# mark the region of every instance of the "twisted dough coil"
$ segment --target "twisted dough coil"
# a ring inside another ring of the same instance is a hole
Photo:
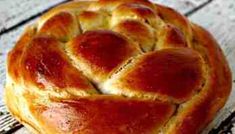
[[[8,54],[7,65],[7,80],[5,88],[5,98],[8,109],[18,120],[35,133],[54,133],[109,134],[146,134],[153,133],[176,134],[199,134],[213,118],[218,110],[224,105],[231,89],[231,73],[224,56],[215,39],[204,29],[190,22],[183,16],[173,9],[144,0],[108,0],[90,1],[74,1],[58,6],[42,16],[35,25],[28,27],[15,46]]]

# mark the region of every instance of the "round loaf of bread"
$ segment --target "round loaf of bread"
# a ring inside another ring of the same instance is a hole
[[[170,8],[143,0],[104,0],[94,1],[89,0],[85,1],[73,1],[57,6],[45,14],[33,25],[29,26],[8,55],[7,64],[7,80],[5,88],[5,102],[12,115],[34,133],[51,134],[176,134],[199,134],[215,116],[219,109],[223,107],[230,93],[231,87],[231,75],[229,67],[224,55],[212,35],[201,27],[190,22],[187,18]]]

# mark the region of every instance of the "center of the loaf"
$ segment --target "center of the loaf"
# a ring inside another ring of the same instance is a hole
[[[96,31],[90,31],[86,32],[83,34],[76,37],[69,43],[68,48],[68,52],[71,57],[78,65],[82,70],[84,72],[88,75],[88,77],[94,81],[101,81],[107,78],[110,74],[116,70],[121,66],[130,58],[136,54],[138,53],[137,46],[136,48],[135,44],[131,44],[126,38],[119,34],[111,31],[105,30],[98,30]]]

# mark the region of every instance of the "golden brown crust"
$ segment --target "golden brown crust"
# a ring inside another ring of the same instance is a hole
[[[86,31],[102,29],[108,29],[108,23],[109,15],[108,17],[107,13],[103,12],[89,11],[82,11],[84,12],[80,12],[82,13],[78,15],[79,22],[80,20],[81,29],[83,32]]]
[[[147,6],[135,3],[125,3],[120,5],[113,11],[112,16],[111,26],[114,26],[119,23],[123,21],[123,20],[130,19],[137,20],[146,23],[155,28],[158,28],[161,24],[162,22],[159,16],[158,16],[156,11],[151,8]],[[124,16],[126,17],[123,17]]]
[[[203,70],[202,66],[203,62],[199,54],[191,49],[181,48],[176,48],[172,49],[165,49],[153,52],[143,55],[139,57],[131,63],[131,67],[119,72],[118,76],[114,77],[108,81],[104,88],[115,90],[121,90],[122,94],[123,94],[128,96],[129,92],[140,94],[144,95],[147,94],[157,95],[157,99],[161,99],[162,96],[164,100],[172,100],[177,103],[190,99],[195,92],[201,87],[203,80]]]
[[[24,79],[28,83],[36,85],[39,89],[44,89],[48,87],[52,88],[56,88],[56,87],[60,89],[69,88],[74,88],[82,90],[92,89],[92,86],[90,84],[78,70],[71,65],[68,61],[68,59],[60,48],[60,43],[56,40],[55,39],[50,37],[38,36],[39,37],[34,37],[34,38],[29,44],[25,50],[23,56],[22,55],[21,68],[20,69]]]
[[[90,31],[86,32],[82,35],[80,35],[75,38],[68,44],[69,46],[68,51],[70,51],[72,56],[74,57],[74,59],[78,61],[77,64],[82,67],[80,68],[83,70],[89,72],[91,72],[87,74],[90,75],[90,79],[92,79],[96,82],[105,80],[110,74],[116,70],[123,64],[131,57],[138,53],[138,50],[135,44],[131,44],[129,41],[119,34],[116,33],[111,31],[105,30],[97,30],[95,31]]]
[[[63,41],[67,41],[71,39],[73,37],[79,33],[79,29],[78,25],[74,16],[67,12],[61,12],[57,14],[48,19],[41,27],[39,30],[39,34],[44,34],[55,37],[56,38],[59,40]]]
[[[118,32],[128,37],[133,41],[139,44],[141,49],[144,51],[151,51],[153,48],[155,43],[154,34],[154,30],[152,28],[145,24],[138,21],[132,20],[126,20],[121,22],[114,27],[114,31]]]
[[[192,29],[189,21],[186,17],[179,13],[175,10],[171,8],[161,5],[157,4],[156,4],[154,5],[156,5],[156,9],[160,17],[167,23],[173,24],[176,27],[181,30],[181,33],[182,31],[187,40],[187,44],[190,46],[191,46],[192,38]]]
[[[21,37],[17,42],[14,48],[8,53],[8,57],[7,62],[8,63],[7,68],[9,70],[7,70],[11,75],[12,79],[17,82],[19,82],[19,78],[21,77],[20,75],[20,71],[18,70],[20,65],[21,59],[21,57],[24,51],[25,46],[28,45],[29,41],[30,43],[32,39],[35,34],[35,29],[33,27],[29,27]]]
[[[124,3],[135,3],[143,5],[151,8],[155,8],[155,7],[152,3],[147,0],[111,0],[113,1],[109,0],[97,0],[97,2],[91,4],[90,7],[91,10],[101,10],[112,11],[120,5]]]
[[[195,44],[194,45],[195,49],[203,55],[209,68],[208,72],[208,76],[205,85],[199,94],[194,97],[191,101],[187,102],[184,106],[179,109],[179,113],[176,117],[171,123],[166,133],[172,134],[186,134],[190,133],[195,134],[199,133],[205,126],[207,124],[211,121],[220,108],[224,105],[231,90],[231,73],[229,67],[221,50],[212,35],[202,28],[194,24],[193,24],[192,28],[193,28]]]
[[[214,38],[204,29],[190,22],[182,15],[173,9],[157,4],[153,4],[147,0],[88,0],[86,1],[74,1],[58,6],[42,16],[34,26],[29,27],[9,53],[7,61],[7,81],[5,89],[5,98],[8,109],[18,120],[35,133],[82,133],[86,134],[113,133],[131,133],[136,134],[149,133],[180,134],[199,134],[214,117],[219,109],[223,107],[230,93],[231,87],[231,73],[225,57]]]
[[[56,7],[55,7],[48,12],[42,15],[40,18],[38,24],[40,28],[41,23],[42,24],[48,19],[56,14],[61,13],[59,12],[64,12],[64,11],[73,13],[78,14],[82,11],[83,11],[89,7],[92,3],[96,1],[97,0],[77,0],[79,1],[74,0],[76,1],[71,1],[64,4],[59,5]]]
[[[168,24],[163,27],[163,28],[160,32],[158,36],[158,37],[157,47],[154,49],[174,48],[175,47],[187,47],[188,45],[185,38],[183,34],[178,28],[171,24]]]
[[[94,97],[85,98],[69,101],[67,100],[53,103],[48,106],[41,105],[37,105],[32,108],[33,113],[39,122],[41,126],[45,129],[47,133],[94,133],[98,134],[107,133],[117,133],[135,134],[139,132],[146,133],[152,133],[157,132],[162,125],[169,119],[174,112],[174,105],[169,104],[156,101],[148,101],[138,100],[112,96],[92,96]]]

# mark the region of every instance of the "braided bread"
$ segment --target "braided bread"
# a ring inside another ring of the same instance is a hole
[[[10,113],[34,133],[51,134],[61,133],[96,134],[151,134],[155,133],[174,134],[199,134],[213,118],[217,112],[225,103],[231,89],[231,73],[224,55],[212,35],[201,27],[188,21],[188,19],[171,8],[152,3],[146,0],[108,0],[90,1],[73,1],[57,6],[45,14],[33,25],[28,27],[15,46],[8,54],[7,65],[7,80],[5,88],[5,100]]]

